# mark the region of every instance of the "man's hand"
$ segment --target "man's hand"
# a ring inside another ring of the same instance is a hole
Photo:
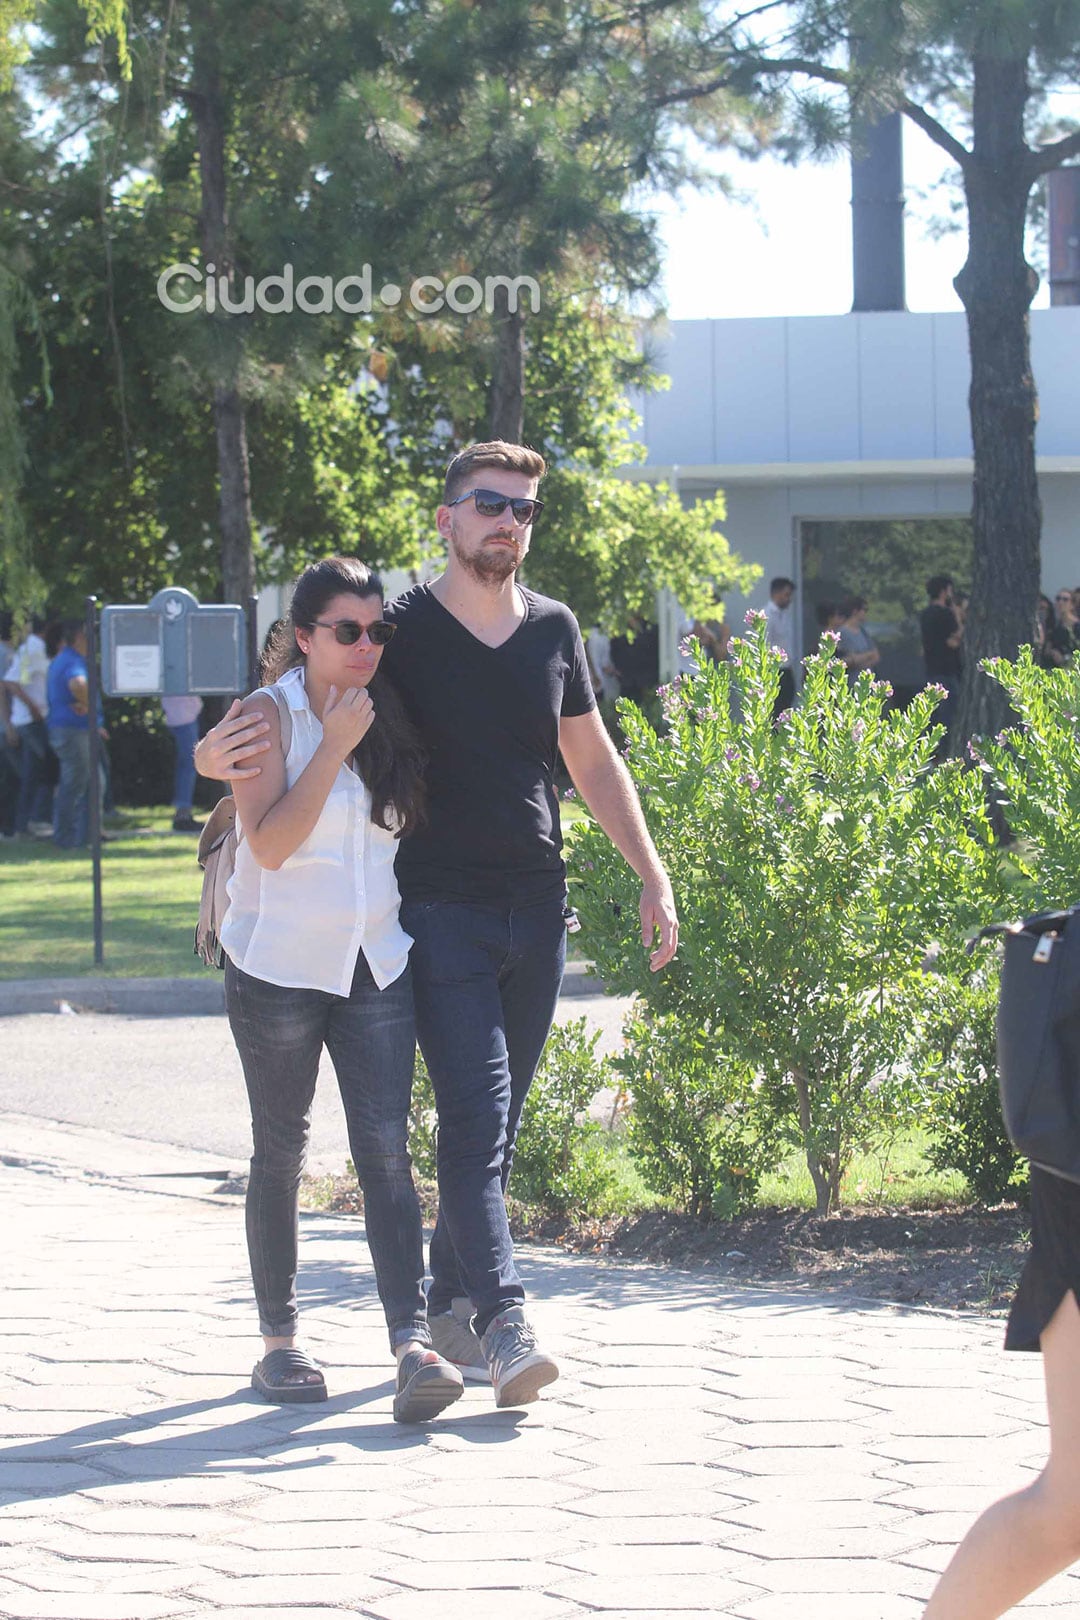
[[[673,892],[669,881],[664,875],[662,879],[650,880],[644,884],[639,907],[642,943],[647,948],[652,945],[657,931],[661,941],[650,956],[650,971],[657,972],[673,959],[677,951],[679,927]]]
[[[249,763],[272,746],[267,736],[270,729],[269,723],[256,713],[241,714],[242,700],[234,699],[222,720],[201,739],[193,753],[198,774],[209,779],[227,781],[255,777],[261,774],[261,766]]]

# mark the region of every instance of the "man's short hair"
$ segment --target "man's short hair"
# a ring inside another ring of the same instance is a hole
[[[444,502],[448,502],[460,495],[470,483],[475,472],[483,468],[494,468],[521,473],[538,482],[544,477],[547,467],[543,456],[530,447],[495,440],[469,445],[452,458],[446,470],[444,484]]]
[[[794,591],[795,587],[794,581],[784,576],[777,576],[770,581],[769,591],[771,595],[780,589],[789,588]]]
[[[934,600],[947,588],[954,584],[952,577],[946,574],[937,574],[928,579],[926,586],[928,598]]]

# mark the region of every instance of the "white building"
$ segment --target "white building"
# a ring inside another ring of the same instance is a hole
[[[964,314],[891,311],[834,316],[672,322],[656,356],[657,369],[671,377],[671,391],[635,398],[647,460],[627,475],[674,484],[685,502],[723,490],[727,501],[726,537],[739,555],[762,566],[765,579],[749,599],[753,606],[764,602],[769,577],[788,574],[797,583],[800,625],[812,626],[814,609],[806,566],[808,525],[832,522],[970,517],[973,462],[968,408],[969,354]],[[1080,306],[1059,306],[1031,313],[1033,365],[1040,399],[1037,463],[1043,507],[1043,589],[1080,585]],[[728,621],[739,626],[746,602],[734,595],[727,603]],[[916,592],[926,601],[921,577]]]

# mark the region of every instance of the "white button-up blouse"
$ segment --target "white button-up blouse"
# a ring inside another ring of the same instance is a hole
[[[237,967],[256,978],[283,986],[317,989],[348,997],[358,956],[362,949],[376,985],[382,990],[404,972],[412,940],[399,925],[399,894],[393,866],[398,844],[394,834],[372,823],[370,791],[348,764],[342,764],[313,831],[276,872],[259,867],[242,835],[237,847],[234,873],[228,884],[229,904],[220,934],[224,950]],[[322,736],[321,723],[309,708],[302,666],[288,671],[276,685],[289,707],[292,733],[286,759],[287,784],[291,788],[313,756]]]

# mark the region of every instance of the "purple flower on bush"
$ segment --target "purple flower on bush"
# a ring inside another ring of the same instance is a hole
[[[771,656],[776,660],[785,664],[789,661],[786,650],[777,646],[773,646],[768,649]]]
[[[732,746],[728,746],[724,752],[724,757],[726,761],[730,763],[735,761],[738,756],[738,750]]]
[[[681,656],[689,658],[695,656],[697,648],[695,639],[688,635],[682,638],[678,644],[678,650]]]
[[[744,615],[744,622],[748,627],[753,628],[760,622],[764,622],[766,618],[764,611],[759,609],[748,609]]]
[[[982,763],[982,757],[975,745],[974,741],[969,741],[967,747],[968,758],[975,763]]]
[[[948,695],[947,689],[940,683],[935,682],[933,683],[928,683],[927,690],[931,691],[937,694],[940,700],[944,700]]]
[[[1005,731],[1000,731],[995,737],[994,741],[995,741],[997,745],[1002,747],[1007,746],[1009,740],[1008,735]]]
[[[864,739],[866,727],[864,722],[860,719],[855,722],[851,729],[851,737],[854,742],[859,743]]]
[[[754,772],[748,772],[739,777],[740,784],[748,786],[752,792],[757,792],[761,785],[760,779]]]
[[[566,789],[563,795],[564,801],[571,801],[576,800],[577,796],[575,788],[571,787]]]
[[[835,630],[826,630],[822,632],[821,641],[827,640],[832,642],[834,646],[838,644],[840,639],[839,631]]]

